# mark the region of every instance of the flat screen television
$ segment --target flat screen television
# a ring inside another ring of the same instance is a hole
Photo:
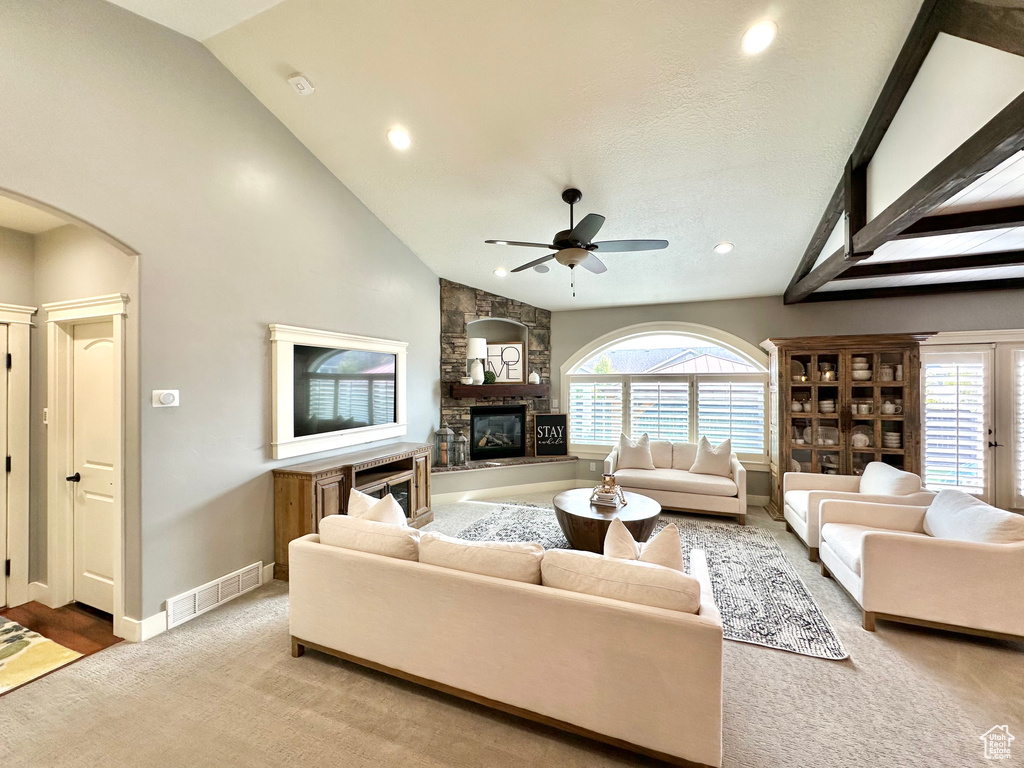
[[[298,437],[396,423],[396,394],[397,355],[365,350],[300,345],[295,344],[293,351],[294,436]]]
[[[406,435],[405,399],[406,342],[272,324],[270,328],[272,346],[273,458],[286,458]]]

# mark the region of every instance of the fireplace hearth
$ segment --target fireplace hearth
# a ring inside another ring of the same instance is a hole
[[[474,461],[502,458],[521,457],[526,456],[526,406],[522,405],[474,406],[470,408],[470,459]]]

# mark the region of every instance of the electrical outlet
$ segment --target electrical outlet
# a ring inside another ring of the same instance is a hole
[[[595,472],[597,468],[596,462],[590,462],[590,470],[591,472]]]

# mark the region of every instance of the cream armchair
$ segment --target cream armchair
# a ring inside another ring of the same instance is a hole
[[[862,476],[788,472],[783,477],[784,514],[787,530],[796,534],[809,549],[809,560],[817,562],[819,549],[819,518],[821,502],[826,499],[840,499],[926,507],[936,494],[922,489],[920,477],[911,473],[904,472],[882,462],[870,462]]]
[[[822,575],[834,577],[862,610],[864,629],[874,631],[876,618],[976,634],[1015,639],[1024,638],[1024,517],[993,508],[956,491],[944,491],[931,507],[888,505],[832,499],[822,501],[820,554]],[[947,493],[970,499],[964,508],[956,510],[940,509]],[[953,527],[942,522],[941,516],[953,521]]]

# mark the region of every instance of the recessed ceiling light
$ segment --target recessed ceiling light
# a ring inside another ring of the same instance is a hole
[[[713,249],[715,253],[721,255],[725,255],[731,252],[734,248],[734,244],[728,241],[724,241],[717,244]]]
[[[507,269],[502,267],[498,267],[493,271],[494,275],[500,278],[504,278],[509,274]]]
[[[534,267],[534,271],[540,273],[548,273],[551,269],[546,265],[539,265]]]
[[[407,150],[411,144],[411,139],[407,131],[402,128],[396,127],[389,130],[387,134],[387,138],[394,147],[399,150]]]
[[[758,23],[749,28],[744,34],[742,40],[742,50],[749,55],[754,55],[763,52],[773,43],[779,29],[773,21],[767,20]]]

